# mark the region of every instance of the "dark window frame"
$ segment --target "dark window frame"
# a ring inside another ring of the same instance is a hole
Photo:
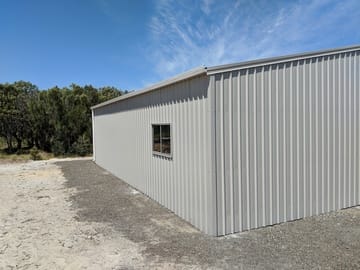
[[[172,125],[169,123],[154,123],[151,125],[152,129],[152,151],[153,155],[159,156],[163,156],[168,158],[172,158],[173,149],[172,140]],[[154,142],[155,144],[155,127],[160,127],[159,135],[160,145],[160,151],[153,150],[155,149]],[[162,151],[163,145],[162,141],[165,140],[163,139],[170,140],[170,149],[169,153]],[[169,136],[167,137],[162,136],[162,127],[164,126],[168,126],[169,128]]]

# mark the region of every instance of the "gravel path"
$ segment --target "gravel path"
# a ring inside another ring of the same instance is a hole
[[[149,265],[161,263],[169,263],[174,266],[179,265],[195,268],[292,269],[307,269],[314,268],[337,269],[360,269],[360,209],[352,208],[327,214],[233,235],[216,238],[207,236],[199,232],[186,222],[147,197],[137,192],[122,181],[111,175],[90,161],[58,163],[67,179],[66,185],[70,188],[76,188],[79,192],[71,197],[75,208],[82,210],[78,211],[79,220],[86,222],[105,222],[111,226],[130,241],[143,247],[141,253],[144,259]]]
[[[9,164],[0,164],[0,269],[183,269],[360,269],[360,208],[352,208],[328,214],[229,236],[216,238],[204,235],[166,209],[100,168],[91,161],[82,159],[73,159],[69,161],[57,160]]]

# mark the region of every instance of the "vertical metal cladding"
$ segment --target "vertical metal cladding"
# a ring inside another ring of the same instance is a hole
[[[193,77],[160,86],[120,101],[93,107],[94,156],[98,164],[168,208],[206,233],[214,235],[223,235],[300,218],[360,204],[360,53],[357,49],[333,50],[322,53],[289,57],[210,68],[206,76],[204,70]],[[152,124],[171,123],[172,158],[152,154]]]
[[[209,77],[204,75],[170,85],[151,92],[98,108],[94,109],[94,128],[95,132],[94,143],[96,150],[96,162],[104,168],[154,199],[208,234],[216,234],[215,187],[215,181],[212,175],[211,135],[209,131],[212,124],[210,112],[212,108],[209,97]],[[152,123],[171,123],[172,157],[168,158],[154,155],[152,151]]]
[[[216,153],[217,221],[217,234],[222,235],[300,218],[360,204],[360,182],[359,177],[360,155],[360,55],[358,51],[309,58],[305,60],[295,60],[283,63],[266,65],[211,75],[215,92],[214,105]]]

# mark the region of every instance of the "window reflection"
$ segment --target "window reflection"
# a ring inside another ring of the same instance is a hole
[[[153,126],[152,124],[153,140],[153,150],[154,152],[163,153],[169,155],[171,154],[171,131],[170,124],[154,124]]]

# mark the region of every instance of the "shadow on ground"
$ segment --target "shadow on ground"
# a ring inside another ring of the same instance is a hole
[[[203,234],[162,206],[140,193],[136,192],[124,182],[106,172],[91,161],[76,161],[58,162],[67,180],[67,186],[79,190],[71,199],[78,212],[78,220],[83,221],[106,222],[112,226],[122,235],[132,241],[140,244],[143,248],[143,256],[150,262],[169,262],[189,265],[189,267],[235,269],[233,268],[254,269],[307,269],[311,268],[342,269],[360,269],[360,209],[352,208],[318,216],[229,236],[216,238]]]

